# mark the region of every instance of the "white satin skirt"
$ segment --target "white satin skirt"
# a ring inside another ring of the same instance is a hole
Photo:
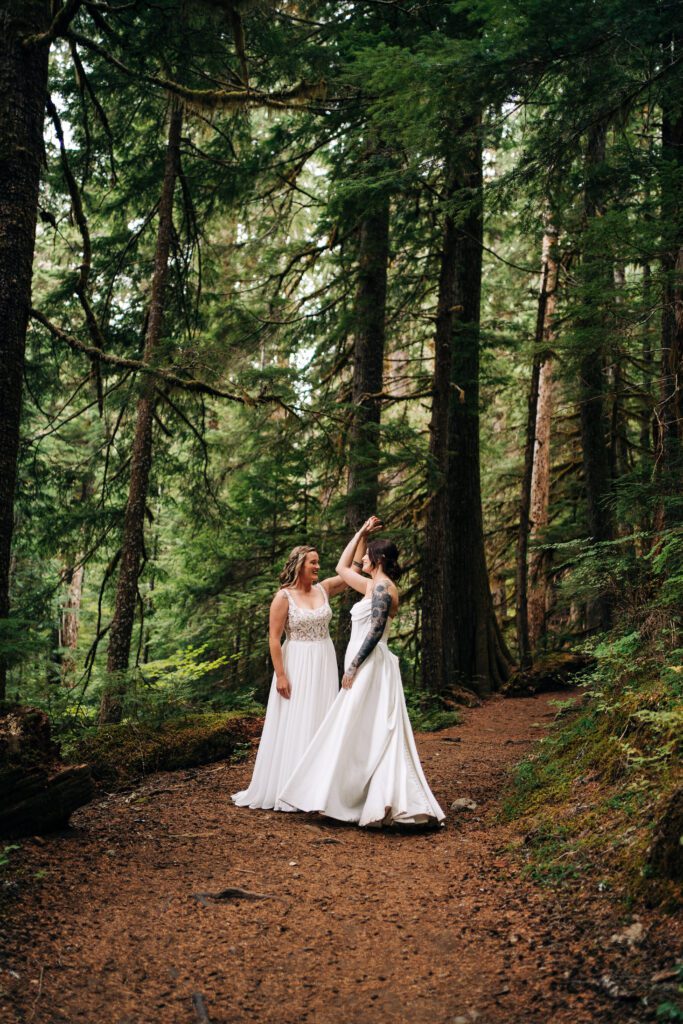
[[[329,637],[323,640],[286,640],[282,646],[284,666],[292,691],[290,699],[284,699],[277,691],[275,674],[272,680],[264,725],[251,781],[247,789],[232,795],[233,802],[239,806],[287,811],[295,809],[278,801],[278,794],[300,760],[334,701],[339,689],[337,660],[333,643]]]
[[[319,811],[332,818],[365,826],[438,823],[446,817],[433,795],[423,773],[406,707],[398,659],[381,640],[360,669],[350,690],[341,689],[305,754],[278,795],[278,803],[304,811]],[[353,643],[346,655],[347,665],[353,655]]]

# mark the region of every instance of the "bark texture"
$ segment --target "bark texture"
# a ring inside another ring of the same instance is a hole
[[[448,512],[447,480],[449,467],[448,445],[449,427],[449,400],[451,384],[457,265],[459,255],[458,232],[453,216],[448,212],[445,217],[439,280],[434,348],[434,369],[429,448],[428,485],[430,493],[425,526],[422,577],[421,666],[423,687],[437,693],[446,692],[449,680],[448,665],[443,647],[445,635],[451,621],[450,592],[446,585],[449,552],[447,520]],[[446,199],[451,203],[460,184],[455,166],[447,170]]]
[[[61,609],[61,620],[59,634],[59,646],[61,650],[61,678],[63,683],[67,685],[73,685],[73,678],[76,666],[75,655],[78,645],[80,622],[80,613],[84,575],[84,567],[81,563],[76,568],[67,570],[65,576],[67,587],[66,597]]]
[[[551,252],[551,247],[555,239],[553,230],[549,226],[544,234],[542,247],[541,276],[530,386],[528,398],[528,409],[523,472],[521,488],[518,533],[516,549],[516,621],[519,656],[522,669],[532,664],[532,648],[530,638],[528,606],[528,546],[530,523],[532,481],[538,448],[536,436],[538,414],[541,370],[548,357],[544,344],[544,339],[547,319],[546,314],[550,285],[554,296],[555,281],[549,283]],[[556,265],[553,261],[556,279]]]
[[[620,335],[620,324],[617,316],[613,333],[614,343],[610,358],[610,366],[609,379],[612,391],[610,417],[609,461],[611,478],[615,480],[629,472],[628,426],[626,411],[624,404],[624,381],[622,367],[625,357],[618,340]],[[624,265],[615,265],[613,272],[614,296],[615,311],[623,304],[623,293],[626,286],[626,275]]]
[[[606,408],[604,347],[601,341],[605,331],[598,310],[593,308],[594,302],[592,292],[585,301],[586,309],[581,327],[584,335],[579,366],[579,398],[583,467],[590,535],[594,542],[610,541],[613,536],[612,514],[609,505],[611,489]],[[584,199],[585,219],[588,227],[593,219],[602,215],[603,209],[599,183],[595,183],[595,172],[605,160],[605,126],[597,123],[589,132],[586,155],[587,183]],[[592,604],[588,611],[588,628],[608,629],[611,622],[611,599],[609,594],[602,594]],[[605,290],[612,289],[611,273],[605,277],[604,255],[598,252],[593,258],[591,254],[584,254],[584,278],[588,283],[597,275],[605,278]]]
[[[662,209],[664,245],[662,268],[664,280],[661,343],[661,382],[658,415],[658,466],[663,479],[665,499],[660,521],[662,525],[675,525],[683,519],[680,496],[683,474],[683,208],[680,182],[683,169],[683,117],[679,97],[663,103],[662,130]],[[675,48],[680,51],[680,41]]]
[[[59,759],[59,745],[52,740],[49,719],[44,711],[29,707],[13,706],[0,715],[0,838],[40,834],[66,825],[72,812],[93,797],[93,786],[90,769],[87,765],[63,766]]]
[[[0,628],[9,615],[11,553],[26,335],[31,299],[31,285],[40,174],[43,152],[42,132],[47,91],[48,46],[23,46],[24,37],[46,31],[50,23],[50,6],[47,0],[5,0],[0,6]],[[5,694],[8,661],[0,649],[0,700]]]
[[[532,474],[530,484],[530,536],[532,540],[540,540],[548,523],[550,492],[550,450],[554,392],[553,369],[553,347],[556,335],[555,322],[559,265],[556,251],[557,233],[551,224],[547,223],[542,246],[542,275],[539,299],[539,317],[542,348],[540,356]],[[528,618],[529,641],[532,652],[536,649],[544,631],[550,596],[548,582],[549,559],[547,553],[536,549],[532,551],[529,561]]]
[[[381,399],[377,396],[382,391],[385,338],[387,271],[389,252],[389,203],[386,197],[376,209],[368,212],[360,224],[358,286],[356,298],[353,378],[352,389],[353,415],[349,437],[349,463],[347,524],[353,533],[369,515],[376,513],[379,488]]]
[[[451,687],[464,684],[482,696],[500,688],[508,676],[512,665],[494,614],[485,556],[481,496],[479,446],[479,332],[482,256],[482,172],[480,144],[474,141],[447,171],[447,199],[459,198],[464,205],[456,220],[450,209],[445,218],[436,322],[434,392],[430,430],[430,454],[432,493],[427,514],[423,576],[422,658],[424,687],[443,694]]]
[[[541,540],[548,524],[550,493],[550,447],[554,400],[553,358],[549,355],[540,367],[538,402],[536,421],[536,442],[531,489],[531,502],[530,506],[531,526],[530,536],[532,541]],[[550,568],[550,558],[547,551],[532,549],[529,561],[529,581],[528,604],[529,637],[532,651],[536,650],[545,630],[547,614],[550,608],[551,596],[548,575]]]
[[[155,391],[152,379],[145,375],[136,409],[136,423],[131,462],[131,472],[125,518],[114,614],[110,630],[107,668],[110,673],[119,673],[119,680],[114,679],[103,695],[100,711],[100,722],[120,722],[122,711],[123,685],[120,674],[128,668],[140,573],[144,554],[144,522],[152,458],[152,435]],[[152,363],[162,334],[165,295],[172,236],[173,199],[179,164],[182,110],[174,105],[171,110],[162,192],[160,202],[154,269],[144,354],[144,363]]]
[[[89,802],[95,796],[90,767],[86,765],[71,766],[49,770],[38,767],[29,768],[23,767],[0,768],[0,838],[11,838],[46,833],[66,826],[73,811]]]
[[[355,300],[355,316],[352,392],[353,410],[348,442],[348,461],[349,465],[346,519],[347,529],[352,535],[370,515],[376,514],[379,490],[381,398],[377,397],[383,388],[387,279],[389,252],[389,201],[386,195],[364,213],[359,230],[358,283]],[[358,595],[347,591],[341,599],[336,640],[337,655],[341,663],[349,639],[351,626],[349,612]]]

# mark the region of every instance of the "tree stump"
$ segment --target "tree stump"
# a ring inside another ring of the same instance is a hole
[[[8,707],[0,715],[0,837],[11,838],[47,832],[65,826],[74,810],[93,799],[93,785],[89,765],[65,766],[59,762],[59,746],[51,738],[48,716],[38,709],[21,707]]]

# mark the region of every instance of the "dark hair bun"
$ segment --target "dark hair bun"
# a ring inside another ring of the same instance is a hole
[[[400,578],[403,571],[398,561],[399,553],[394,541],[379,539],[368,542],[367,553],[373,567],[380,564],[383,571],[392,581],[397,582]]]

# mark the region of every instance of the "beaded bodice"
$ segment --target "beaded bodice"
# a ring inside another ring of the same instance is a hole
[[[332,617],[332,612],[325,589],[318,583],[315,588],[322,592],[324,600],[322,605],[315,609],[308,609],[300,607],[296,602],[290,590],[285,587],[284,591],[289,601],[289,611],[285,626],[285,632],[288,640],[299,641],[317,641],[329,639],[329,623]]]

